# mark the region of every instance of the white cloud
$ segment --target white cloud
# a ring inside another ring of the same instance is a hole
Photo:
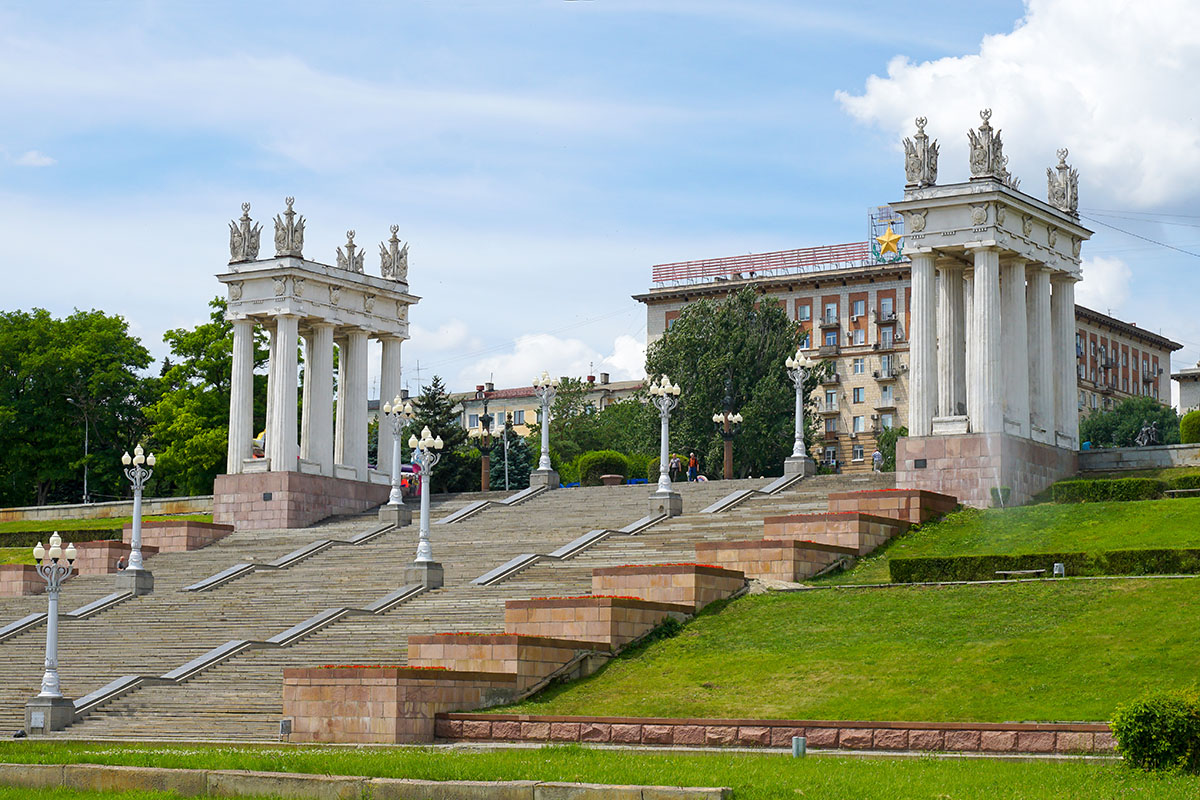
[[[544,371],[556,376],[581,377],[608,371],[612,380],[629,380],[644,377],[645,342],[628,335],[620,335],[613,340],[612,351],[606,355],[577,338],[560,338],[545,332],[520,336],[509,351],[482,358],[461,370],[456,385],[461,386],[473,385],[482,380],[493,380],[498,387],[508,388],[529,385],[530,379]]]
[[[51,166],[57,163],[56,159],[48,156],[37,150],[29,150],[13,160],[13,163],[19,166],[38,167],[44,167]]]
[[[1200,173],[1200,131],[1190,113],[1200,99],[1195,76],[1200,70],[1200,29],[1190,23],[1196,8],[1190,0],[1131,2],[1127,0],[1027,0],[1027,13],[1011,33],[986,36],[978,53],[917,64],[899,56],[888,65],[886,77],[870,76],[861,95],[836,94],[845,109],[857,119],[890,132],[899,148],[902,135],[911,135],[914,115],[929,117],[929,133],[942,141],[940,180],[947,183],[967,177],[966,127],[979,124],[978,109],[993,108],[992,125],[1004,129],[1005,150],[1011,157],[1010,171],[1025,179],[1024,190],[1039,195],[1044,167],[1052,165],[1056,148],[1070,147],[1072,163],[1080,168],[1083,205],[1097,205],[1098,196],[1121,207],[1153,205],[1194,196]]]
[[[1090,258],[1082,262],[1083,280],[1076,286],[1076,299],[1078,303],[1103,313],[1112,313],[1119,316],[1128,298],[1132,274],[1130,267],[1119,258],[1105,257]]]

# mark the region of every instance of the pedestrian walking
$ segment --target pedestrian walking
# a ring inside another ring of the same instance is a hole
[[[694,482],[697,480],[698,470],[698,460],[694,452],[689,453],[688,470],[688,482]]]
[[[882,472],[884,458],[882,452],[877,448],[873,452],[872,456],[873,472]]]
[[[676,481],[682,465],[678,455],[671,455],[669,462],[669,475],[672,482]]]

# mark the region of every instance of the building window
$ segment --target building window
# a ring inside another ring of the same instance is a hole
[[[861,329],[855,329],[853,332],[853,345],[861,345],[865,344],[865,330]]]
[[[882,319],[887,319],[893,316],[894,312],[894,298],[890,297],[883,297],[879,299],[880,315]]]
[[[885,413],[880,416],[880,425],[881,429],[886,430],[893,427],[893,414],[889,413]]]
[[[838,308],[836,303],[827,303],[825,306],[824,321],[826,323],[832,324],[837,322],[838,318]]]
[[[513,421],[515,425],[524,424],[525,420],[525,412],[522,408],[522,410],[517,410],[514,412]]]
[[[1127,393],[1129,392],[1129,381],[1128,377],[1123,377],[1123,391]]]
[[[852,429],[854,433],[860,433],[865,430],[864,421],[864,416],[854,416],[852,419]]]
[[[1081,391],[1078,394],[1078,409],[1082,411],[1085,407],[1085,393]]]
[[[853,403],[863,403],[865,391],[863,387],[855,387],[852,391]]]
[[[807,331],[803,331],[801,335],[800,347],[806,349],[811,347],[811,332]]]
[[[891,384],[884,384],[881,388],[881,406],[885,407],[892,405],[894,400],[893,393],[893,388]]]
[[[864,446],[860,444],[856,444],[852,446],[852,459],[855,461],[864,461]]]
[[[1122,366],[1128,366],[1128,351],[1122,351]]]
[[[479,423],[479,414],[469,414],[467,428],[473,428],[478,427]]]
[[[860,357],[853,359],[852,368],[853,374],[863,374],[865,371],[865,359]]]
[[[865,315],[865,300],[855,300],[852,304],[852,318],[856,318]]]
[[[891,349],[893,342],[893,327],[884,327],[880,329],[880,346],[885,349]]]
[[[1082,357],[1084,353],[1081,334],[1077,333],[1076,336],[1076,349],[1077,357]]]
[[[1091,345],[1090,349],[1091,357],[1095,357],[1097,353],[1097,345],[1095,341],[1093,341],[1089,344]]]
[[[1090,401],[1091,407],[1094,411],[1097,407],[1097,397],[1094,393],[1090,393]]]
[[[891,355],[882,355],[880,358],[880,374],[883,376],[891,376]]]
[[[825,337],[825,345],[828,347],[837,347],[837,330],[831,330],[826,332]]]
[[[800,321],[809,321],[811,318],[811,307],[808,303],[802,305],[798,304],[796,308],[797,314],[797,319]]]
[[[1084,363],[1078,363],[1078,375],[1079,379],[1086,379],[1086,367]]]
[[[827,390],[825,393],[825,404],[826,410],[832,411],[837,409],[837,395],[836,390]]]
[[[837,454],[836,447],[832,446],[827,446],[824,450],[824,463],[828,465],[837,464]]]
[[[837,430],[837,417],[832,417],[825,420],[825,431],[828,433],[835,433]]]

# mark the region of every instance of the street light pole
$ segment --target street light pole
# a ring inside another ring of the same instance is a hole
[[[663,375],[659,384],[651,381],[648,390],[651,396],[651,402],[661,413],[661,431],[659,477],[656,490],[650,499],[651,513],[675,516],[682,513],[682,496],[673,490],[669,472],[669,417],[671,412],[678,404],[681,390],[678,384],[672,384],[667,376]]]
[[[403,470],[401,432],[403,428],[414,416],[413,405],[397,395],[391,403],[385,403],[381,409],[392,425],[393,437],[391,488],[388,503],[380,509],[380,522],[389,522],[397,527],[405,526],[411,524],[411,511],[403,503]]]
[[[40,542],[32,549],[37,572],[47,585],[48,607],[44,673],[39,694],[27,703],[25,728],[27,733],[43,733],[64,728],[73,721],[74,709],[73,703],[62,695],[58,667],[58,606],[62,583],[72,574],[76,551],[72,543],[64,551],[61,546],[61,538],[56,531],[49,540],[50,546],[48,552]],[[66,565],[60,563],[65,555]]]
[[[543,371],[542,375],[533,379],[532,383],[535,395],[539,398],[541,406],[541,452],[537,471],[530,472],[530,488],[540,487],[554,489],[559,487],[559,474],[552,469],[549,447],[549,427],[552,407],[560,381],[556,378],[551,378],[547,372]]]
[[[125,466],[124,473],[131,483],[134,491],[134,500],[129,563],[125,570],[118,573],[117,580],[118,587],[132,592],[136,595],[150,593],[153,588],[153,574],[144,569],[142,549],[142,522],[141,518],[142,496],[145,483],[153,474],[152,469],[156,462],[153,453],[145,455],[142,447],[138,444],[135,448],[132,458],[127,451],[122,457],[122,462]]]
[[[440,460],[444,444],[441,436],[433,437],[427,425],[423,430],[420,439],[415,435],[411,436],[408,442],[421,468],[421,486],[419,535],[416,560],[405,572],[406,583],[420,583],[427,589],[439,588],[443,582],[443,567],[433,559],[430,541],[430,481],[432,469]]]
[[[728,378],[725,383],[725,395],[723,399],[723,411],[714,414],[712,418],[722,436],[724,446],[723,473],[725,481],[733,478],[733,438],[739,432],[743,417],[739,414],[732,411],[733,402],[731,382]]]
[[[798,475],[802,477],[815,474],[816,470],[815,462],[807,454],[804,439],[804,383],[808,375],[818,364],[804,354],[799,348],[794,357],[787,358],[785,363],[788,375],[795,387],[795,428],[793,453],[785,460],[784,475]]]
[[[486,492],[490,490],[490,453],[491,435],[490,426],[493,418],[488,412],[488,397],[484,385],[477,385],[476,400],[482,400],[483,413],[480,418],[480,431],[477,438],[481,439],[481,491]]]

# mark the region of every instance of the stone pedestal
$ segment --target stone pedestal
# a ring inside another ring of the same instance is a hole
[[[810,457],[805,456],[803,457],[789,456],[784,463],[784,476],[798,475],[802,477],[809,477],[816,474],[816,462]]]
[[[390,524],[396,527],[402,527],[411,525],[413,512],[409,506],[405,505],[394,505],[388,504],[380,507],[379,512],[379,520],[381,524]]]
[[[548,470],[540,470],[535,470],[530,473],[530,487],[535,488],[556,489],[560,487],[560,479],[558,473],[552,469]]]
[[[442,565],[436,562],[427,562],[423,563],[413,563],[404,570],[404,585],[419,584],[426,589],[435,589],[443,586],[444,572]]]
[[[260,472],[217,476],[214,488],[214,523],[233,525],[236,530],[291,528],[305,527],[333,515],[360,513],[388,501],[390,493],[390,484],[369,482],[294,472]]]
[[[683,502],[682,497],[679,493],[672,491],[666,493],[656,492],[649,497],[649,515],[665,515],[669,517],[681,515],[683,510]]]
[[[1010,505],[1024,504],[1055,481],[1078,473],[1078,451],[1056,447],[1006,433],[974,434],[900,438],[897,443],[896,466],[896,485],[898,489],[925,489],[953,496],[966,505],[987,509],[992,503],[992,489],[1002,487],[1011,488]]]
[[[44,734],[66,728],[74,721],[75,711],[72,699],[61,697],[39,697],[31,698],[26,704],[24,728],[27,734],[32,735]]]
[[[115,582],[117,591],[124,592],[130,592],[137,596],[153,593],[154,581],[152,572],[144,569],[140,570],[126,569],[115,574]]]

